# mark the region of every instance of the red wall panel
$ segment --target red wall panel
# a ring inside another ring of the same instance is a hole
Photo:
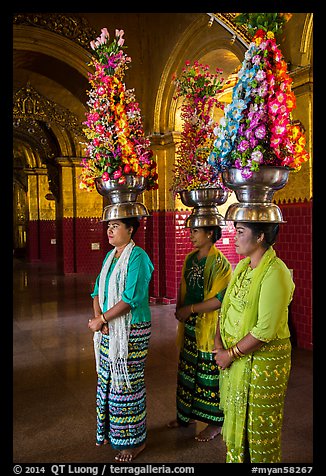
[[[56,222],[53,220],[32,220],[28,223],[27,240],[27,257],[29,261],[40,261],[46,263],[55,263],[57,259],[57,245],[52,241],[56,239]]]
[[[293,278],[296,286],[293,300],[290,307],[290,321],[293,339],[298,347],[308,349],[312,349],[313,345],[312,324],[312,201],[307,201],[296,203],[279,205],[282,211],[283,217],[286,223],[281,225],[277,242],[275,248],[279,256],[293,272]]]
[[[27,230],[26,251],[27,260],[31,262],[40,260],[40,246],[39,242],[40,238],[39,227],[39,222],[32,220],[28,222]]]

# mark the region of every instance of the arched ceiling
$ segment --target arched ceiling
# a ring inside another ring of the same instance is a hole
[[[13,77],[15,89],[21,85],[21,70],[25,70],[34,74],[38,74],[55,82],[75,96],[82,104],[86,104],[87,98],[86,91],[88,87],[88,80],[75,69],[68,64],[58,59],[39,52],[16,50],[13,51]]]

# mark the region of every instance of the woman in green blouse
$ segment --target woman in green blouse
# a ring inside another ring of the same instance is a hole
[[[289,270],[282,260],[278,258],[272,246],[277,238],[279,224],[251,222],[236,222],[235,248],[238,254],[246,257],[238,263],[223,300],[220,319],[215,340],[215,359],[220,369],[220,405],[224,412],[224,419],[222,434],[227,447],[227,462],[272,463],[281,462],[281,436],[284,402],[291,364],[291,347],[288,323],[288,308],[294,292],[294,284]]]
[[[118,462],[130,462],[145,448],[146,436],[146,391],[144,379],[144,371],[151,329],[151,315],[149,305],[148,289],[153,269],[153,265],[146,252],[135,244],[132,239],[139,226],[139,220],[134,217],[109,221],[107,234],[110,244],[114,247],[106,256],[92,294],[94,315],[87,325],[94,333],[94,346],[98,376],[97,395],[97,421],[96,444],[100,446],[110,443],[113,448],[119,450],[115,458]]]
[[[196,420],[208,424],[195,438],[199,441],[205,442],[214,438],[220,433],[223,420],[223,414],[219,406],[219,378],[217,366],[214,360],[213,349],[219,310],[225,290],[231,277],[231,265],[221,251],[215,246],[215,242],[221,238],[221,229],[218,225],[213,227],[193,227],[190,231],[190,239],[195,249],[185,257],[175,315],[178,320],[178,346],[180,350],[178,370],[176,400],[176,419],[167,424],[171,428],[186,426]]]

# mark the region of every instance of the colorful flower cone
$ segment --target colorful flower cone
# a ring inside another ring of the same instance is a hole
[[[226,220],[245,221],[284,222],[279,207],[271,203],[275,191],[285,186],[288,180],[289,171],[299,171],[303,163],[309,159],[309,155],[305,148],[304,134],[297,121],[293,121],[291,113],[295,107],[295,96],[291,89],[292,80],[287,72],[287,66],[276,43],[275,34],[289,18],[289,14],[267,13],[239,14],[238,23],[247,23],[249,32],[254,34],[238,74],[238,81],[233,89],[232,101],[224,110],[225,114],[216,130],[216,138],[208,162],[215,167],[217,171],[222,171],[225,185],[235,192],[240,203],[231,205],[226,214]]]
[[[224,218],[219,213],[216,205],[225,203],[228,197],[228,192],[223,183],[221,173],[216,170],[207,160],[214,141],[214,129],[217,125],[213,119],[214,106],[223,109],[223,105],[217,100],[216,96],[222,89],[221,70],[217,69],[215,74],[210,74],[208,65],[203,65],[196,61],[192,66],[188,60],[179,77],[174,77],[177,88],[175,98],[183,97],[184,101],[181,108],[181,117],[183,121],[183,126],[180,143],[176,146],[176,163],[174,169],[173,185],[171,189],[174,195],[179,194],[182,203],[188,207],[194,207],[192,212],[186,221],[186,227],[201,226],[216,226],[224,223]]]
[[[89,64],[94,67],[95,73],[89,73],[89,81],[92,88],[87,93],[89,97],[87,119],[84,123],[85,127],[84,132],[88,140],[85,144],[86,148],[86,156],[81,163],[83,167],[80,179],[80,188],[90,191],[95,189],[100,182],[100,190],[105,190],[105,182],[113,181],[113,185],[123,185],[128,184],[127,177],[131,175],[145,178],[144,190],[158,189],[156,163],[152,158],[153,154],[150,148],[150,140],[144,136],[141,114],[139,106],[135,99],[134,91],[127,88],[123,81],[125,73],[131,60],[125,53],[124,36],[124,30],[116,30],[113,41],[109,42],[110,37],[107,29],[103,28],[99,37],[90,43],[95,54]]]
[[[171,189],[175,195],[180,191],[211,187],[223,185],[220,173],[215,170],[207,161],[215,137],[213,131],[217,125],[213,119],[214,106],[223,109],[223,105],[217,100],[216,95],[221,91],[223,79],[219,79],[223,71],[217,69],[215,74],[209,73],[209,66],[201,64],[196,60],[192,66],[188,60],[179,77],[174,76],[176,87],[175,99],[182,97],[181,117],[183,124],[180,143],[176,146],[176,161],[174,169],[173,183]]]
[[[240,169],[243,177],[249,177],[263,165],[287,167],[291,170],[299,171],[303,162],[309,160],[309,155],[305,148],[306,143],[303,132],[297,124],[293,122],[291,114],[296,105],[295,96],[291,89],[292,80],[287,72],[287,67],[281,52],[276,43],[274,32],[280,31],[283,24],[289,16],[285,14],[272,13],[264,14],[239,14],[239,23],[247,23],[254,36],[250,44],[238,75],[238,81],[233,90],[232,102],[225,109],[225,115],[217,129],[217,134],[209,161],[218,170],[233,167]]]

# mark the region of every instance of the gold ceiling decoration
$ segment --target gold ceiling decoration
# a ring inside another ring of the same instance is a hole
[[[54,158],[56,154],[53,149],[53,142],[49,140],[45,131],[40,122],[33,120],[35,119],[27,120],[18,118],[13,120],[14,133],[19,140],[20,138],[24,144],[28,136],[28,142],[33,148],[35,152],[39,153],[41,161],[45,160],[47,158]],[[41,166],[43,164],[38,164]]]
[[[14,16],[13,21],[13,25],[25,25],[44,29],[63,36],[79,45],[85,49],[91,52],[90,41],[96,36],[96,32],[89,25],[86,19],[81,17],[59,13],[19,13]]]
[[[13,109],[14,127],[20,124],[20,120],[25,120],[44,121],[49,127],[53,123],[71,131],[78,137],[79,136],[83,137],[82,127],[76,115],[54,102],[41,95],[32,87],[30,83],[27,83],[26,87],[21,88],[14,93],[13,104]]]
[[[216,20],[232,33],[234,34],[248,47],[252,39],[252,35],[249,35],[247,27],[244,25],[238,25],[233,22],[238,13],[212,13],[216,18]]]

